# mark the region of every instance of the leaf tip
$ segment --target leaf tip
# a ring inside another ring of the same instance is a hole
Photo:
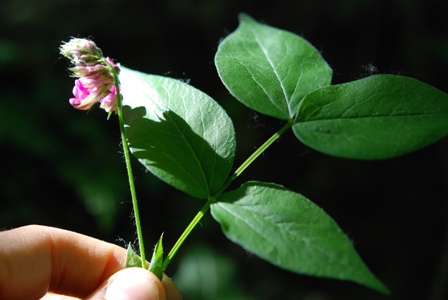
[[[148,269],[149,271],[153,273],[161,280],[162,280],[163,276],[163,266],[162,268],[163,262],[163,246],[162,244],[163,234],[162,232],[161,236],[158,241],[154,248],[153,254],[150,265]]]
[[[373,288],[377,291],[386,295],[389,296],[391,295],[391,292],[389,288],[379,280],[378,279],[377,285],[376,283],[375,287],[371,287]]]
[[[238,19],[240,23],[247,22],[247,21],[251,22],[249,21],[255,22],[255,20],[250,16],[246,13],[241,13],[238,15]]]
[[[133,267],[140,267],[141,265],[141,259],[136,253],[133,249],[131,243],[129,243],[127,248],[126,261],[126,268]]]

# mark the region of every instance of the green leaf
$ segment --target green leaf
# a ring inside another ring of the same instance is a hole
[[[194,197],[201,198],[206,198],[219,190],[227,177],[231,169],[235,152],[235,135],[232,122],[224,110],[212,99],[202,92],[189,85],[178,80],[160,76],[150,75],[121,67],[120,79],[123,96],[123,104],[126,133],[131,150],[134,156],[155,175],[166,182]]]
[[[258,23],[246,15],[240,15],[240,24],[236,31],[223,40],[219,47],[215,57],[215,64],[219,75],[224,84],[234,97],[250,108],[267,115],[286,120],[294,118],[299,104],[303,97],[313,90],[331,84],[332,71],[320,54],[309,42],[293,33]]]
[[[162,266],[163,262],[163,246],[162,244],[163,234],[162,234],[157,243],[154,249],[152,257],[149,268],[148,270],[155,274],[161,281],[163,277],[163,271],[164,271]]]
[[[343,84],[325,87],[309,94],[301,104],[299,114],[293,127],[294,134],[305,144],[319,151],[336,156],[361,159],[380,159],[398,156],[423,147],[438,140],[448,134],[448,94],[412,78],[393,75],[375,75],[363,79]]]
[[[128,244],[128,245],[126,257],[126,268],[133,267],[140,267],[142,266],[142,262],[140,257],[136,254],[131,245],[131,243]]]
[[[384,293],[388,293],[388,289],[370,272],[352,246],[349,240],[332,218],[320,208],[301,195],[274,184],[255,182],[250,182],[242,185],[239,189],[223,194],[217,203],[212,204],[211,209],[212,215],[221,225],[223,231],[229,239],[262,258],[280,267],[297,273],[353,281],[364,285]]]

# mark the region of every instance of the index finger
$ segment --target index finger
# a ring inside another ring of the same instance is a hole
[[[38,299],[44,296],[48,291],[78,297],[86,297],[91,293],[105,280],[119,270],[125,267],[126,250],[118,246],[80,234],[56,228],[35,225],[31,225],[7,231],[0,232],[0,299]]]

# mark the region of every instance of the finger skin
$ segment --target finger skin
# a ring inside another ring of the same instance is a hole
[[[34,225],[31,225],[0,233],[0,299],[37,299],[45,295],[48,290],[61,294],[83,297],[88,295],[106,279],[114,273],[123,268],[126,254],[126,250],[117,246],[76,233],[59,229]]]
[[[167,300],[182,300],[182,297],[178,289],[177,288],[168,276],[164,274],[162,279],[162,283],[165,289],[166,297]]]
[[[126,250],[118,246],[80,234],[56,228],[34,225],[30,225],[7,231],[0,232],[0,299],[4,300],[13,299],[40,299],[49,291],[60,294],[82,298],[86,297],[93,292],[112,275],[125,267]],[[175,288],[171,282],[163,280],[163,284],[169,284],[165,288]],[[175,295],[178,290],[173,290]]]

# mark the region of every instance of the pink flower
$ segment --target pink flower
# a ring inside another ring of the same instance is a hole
[[[101,103],[101,108],[103,108],[108,112],[116,111],[117,107],[117,100],[116,89],[114,85],[106,84],[101,84],[96,85],[94,80],[83,78],[75,80],[75,87],[73,88],[73,92],[74,98],[69,99],[70,104],[75,108],[81,110],[86,110],[90,109],[93,105],[97,103]]]
[[[101,103],[100,107],[103,108],[106,112],[110,113],[111,112],[116,112],[118,108],[117,109],[118,103],[116,87],[114,86],[112,86],[109,90],[110,93],[99,101]]]
[[[94,77],[100,73],[107,73],[107,76],[111,78],[112,80],[112,76],[108,70],[105,70],[105,66],[103,61],[98,63],[94,65],[84,64],[78,64],[71,68],[70,67],[70,71],[72,71],[73,77]],[[119,72],[119,68],[108,56],[106,59],[107,62],[118,73]]]
[[[89,66],[91,65],[75,65],[74,67],[70,68],[70,71],[72,71],[73,76],[78,78],[83,77],[89,77],[97,75],[99,73],[104,72],[104,65],[100,64]]]
[[[109,114],[118,110],[118,98],[114,74],[114,72],[116,76],[119,72],[119,67],[109,57],[105,58],[100,50],[92,40],[74,38],[60,47],[61,54],[70,59],[74,66],[71,69],[73,77],[80,78],[75,81],[75,85],[73,89],[74,98],[69,99],[70,104],[75,108],[81,110],[89,110],[95,103],[100,103],[100,107],[106,110]]]

